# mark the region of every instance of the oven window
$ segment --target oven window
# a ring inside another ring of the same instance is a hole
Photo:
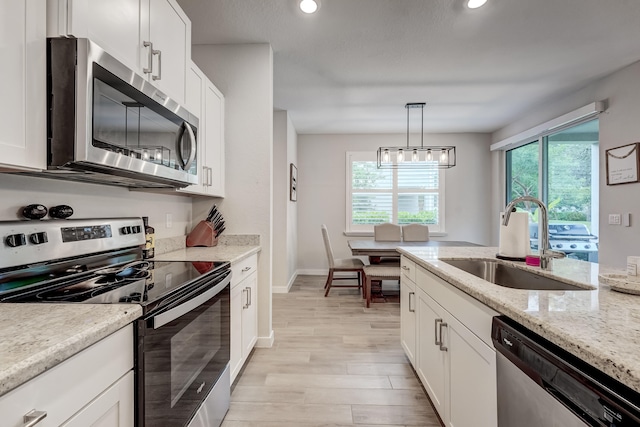
[[[194,382],[221,348],[221,334],[219,329],[223,323],[222,318],[221,303],[218,302],[205,311],[171,338],[171,408],[175,405]]]

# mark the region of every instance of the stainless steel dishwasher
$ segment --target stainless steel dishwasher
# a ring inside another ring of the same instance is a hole
[[[640,394],[589,365],[550,342],[506,317],[501,316],[493,318],[492,337],[497,352],[498,427],[569,427],[602,426],[611,427],[640,426]]]

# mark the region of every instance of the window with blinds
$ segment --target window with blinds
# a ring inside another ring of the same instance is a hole
[[[428,225],[431,232],[444,232],[444,217],[443,213],[444,203],[444,173],[436,168],[414,169],[377,169],[375,152],[347,152],[347,231],[372,231],[375,224],[388,222],[400,224],[418,223]]]

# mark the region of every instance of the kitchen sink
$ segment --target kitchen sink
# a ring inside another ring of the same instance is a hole
[[[569,290],[573,291],[584,290],[592,290],[593,288],[587,286],[583,287],[570,284],[551,278],[543,276],[492,260],[440,260],[445,263],[469,273],[489,282],[505,287],[530,290]]]

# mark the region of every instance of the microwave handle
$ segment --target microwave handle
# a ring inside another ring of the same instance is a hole
[[[228,285],[230,284],[231,276],[229,273],[222,281],[206,291],[194,297],[188,299],[183,303],[165,312],[158,314],[152,318],[153,325],[153,329],[157,329],[169,323],[187,313],[198,307],[216,295]]]
[[[178,147],[177,151],[178,157],[182,166],[184,170],[188,170],[196,157],[197,143],[195,135],[191,127],[188,122],[183,122],[180,132],[178,136]],[[189,153],[189,157],[185,160],[182,155],[183,146],[184,142],[184,131],[186,130],[189,136]]]

